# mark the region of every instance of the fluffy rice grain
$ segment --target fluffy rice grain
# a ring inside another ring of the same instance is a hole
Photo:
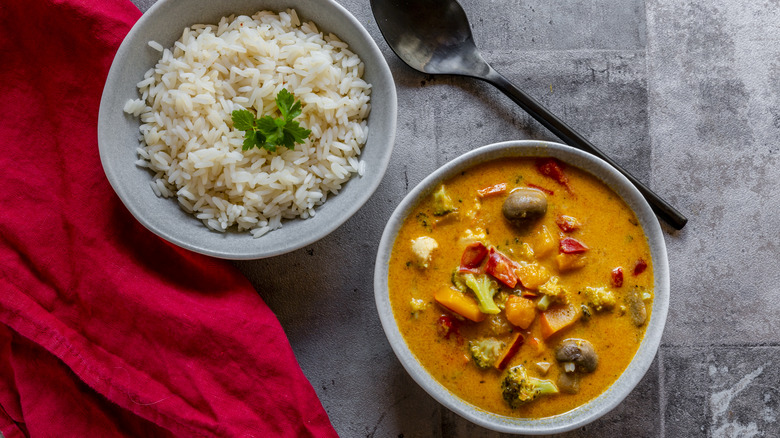
[[[314,23],[301,23],[294,9],[277,13],[262,11],[250,16],[224,16],[217,25],[199,24],[185,29],[180,39],[169,49],[151,40],[148,45],[161,53],[161,59],[137,85],[141,98],[127,101],[123,111],[140,118],[142,140],[137,165],[151,169],[155,174],[150,187],[159,197],[176,197],[182,207],[215,231],[224,231],[234,226],[240,231],[249,230],[252,236],[259,237],[282,226],[282,219],[314,217],[316,207],[338,192],[344,183],[355,174],[364,175],[365,164],[359,157],[366,140],[371,86],[362,79],[364,64],[336,35],[320,33]],[[273,153],[257,148],[242,152],[244,132],[233,130],[231,112],[237,109],[249,109],[259,115],[276,115],[275,97],[283,87],[302,102],[302,113],[297,120],[312,133],[305,143],[296,145],[294,150],[279,148]]]

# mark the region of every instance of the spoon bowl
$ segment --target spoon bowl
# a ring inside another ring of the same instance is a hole
[[[474,41],[466,13],[456,0],[370,0],[371,7],[381,33],[390,47],[407,65],[423,73],[434,75],[441,74],[466,76],[482,80],[494,85],[549,130],[567,144],[590,153],[606,161],[629,179],[643,195],[658,216],[676,229],[682,229],[687,222],[687,218],[644,184],[542,105],[492,68],[481,56]]]
[[[380,0],[371,0],[371,6],[382,33],[393,51],[408,65],[418,71],[429,74],[451,74],[481,78],[489,73],[490,67],[480,54],[475,43],[463,8],[456,2],[423,0],[419,1],[402,0],[391,2]],[[385,7],[390,3],[395,7]]]

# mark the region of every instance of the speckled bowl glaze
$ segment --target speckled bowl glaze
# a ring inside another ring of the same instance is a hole
[[[572,430],[594,421],[622,402],[638,383],[651,365],[660,343],[668,311],[669,297],[669,269],[664,239],[660,225],[653,212],[638,190],[618,171],[597,157],[565,145],[539,141],[509,141],[485,146],[467,153],[446,164],[427,177],[406,196],[389,219],[380,242],[376,261],[374,283],[376,304],[383,328],[395,353],[412,378],[433,397],[445,406],[471,422],[492,430],[507,433],[536,435],[559,433]],[[476,164],[505,157],[532,157],[550,156],[595,175],[619,195],[636,214],[647,236],[654,265],[655,296],[651,316],[645,336],[634,358],[625,371],[609,389],[592,401],[567,413],[540,419],[524,419],[501,416],[480,409],[455,396],[428,374],[409,349],[396,325],[388,294],[388,267],[393,243],[404,220],[421,199],[431,194],[441,182]]]
[[[333,0],[160,0],[151,7],[133,27],[119,48],[108,75],[100,106],[98,128],[98,138],[101,161],[108,180],[126,207],[146,228],[172,243],[196,252],[227,259],[257,259],[286,253],[313,243],[332,232],[358,211],[374,192],[383,177],[390,159],[396,131],[397,101],[394,82],[386,61],[371,36],[353,15]],[[247,232],[230,232],[222,233],[211,231],[200,221],[180,208],[175,199],[157,198],[150,187],[152,172],[136,166],[139,131],[139,119],[122,111],[126,101],[139,96],[135,85],[142,80],[145,72],[156,64],[161,54],[147,45],[152,40],[170,48],[187,26],[199,23],[217,23],[221,17],[233,14],[251,14],[263,10],[281,11],[293,7],[303,21],[314,21],[322,32],[335,34],[349,45],[351,50],[360,56],[365,65],[364,79],[372,84],[371,111],[368,120],[369,134],[361,156],[366,165],[364,177],[355,176],[343,186],[341,191],[317,208],[314,218],[283,221],[283,227],[256,239]]]

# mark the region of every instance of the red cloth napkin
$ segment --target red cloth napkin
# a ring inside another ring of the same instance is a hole
[[[0,3],[0,167],[3,173],[0,195],[0,427],[5,437],[38,436],[110,437],[115,436],[255,436],[336,436],[325,412],[298,365],[280,324],[246,279],[228,263],[185,251],[166,243],[139,225],[120,203],[104,176],[97,149],[97,115],[103,84],[115,52],[126,33],[141,14],[126,0],[13,0]]]

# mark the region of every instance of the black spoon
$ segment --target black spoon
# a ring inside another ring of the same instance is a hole
[[[631,181],[643,195],[657,215],[676,229],[682,229],[687,222],[687,218],[547,109],[497,72],[482,58],[474,42],[467,17],[462,7],[454,0],[370,0],[372,10],[380,30],[391,49],[407,64],[414,69],[427,74],[445,74],[465,76],[483,80],[495,86],[504,93],[565,143],[597,156],[613,166]]]

